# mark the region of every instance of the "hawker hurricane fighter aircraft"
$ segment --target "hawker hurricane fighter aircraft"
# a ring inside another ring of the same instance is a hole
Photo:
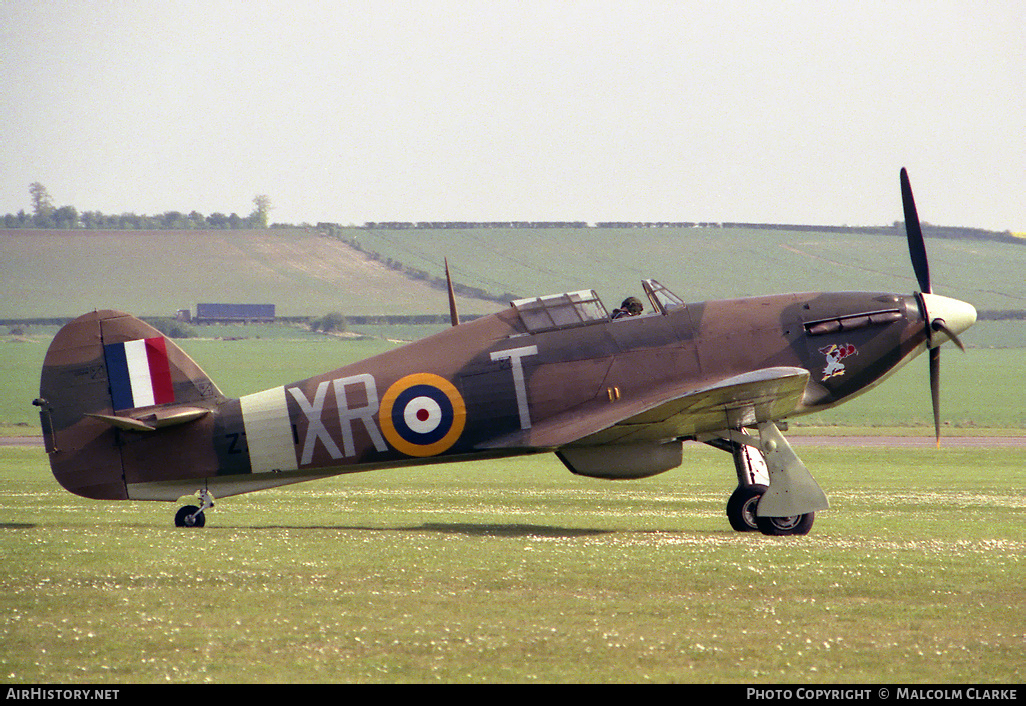
[[[606,479],[637,479],[664,472],[681,465],[683,441],[700,441],[732,453],[738,484],[726,507],[733,529],[780,535],[808,533],[815,513],[829,506],[823,492],[781,433],[782,420],[834,407],[872,388],[918,354],[929,350],[935,424],[939,442],[939,347],[976,322],[973,306],[932,293],[922,234],[904,169],[901,182],[908,240],[919,293],[797,293],[687,304],[651,278],[642,282],[650,310],[613,318],[593,290],[518,300],[502,311],[461,325],[452,306],[453,328],[332,372],[229,400],[181,349],[143,321],[115,310],[94,311],[69,323],[55,336],[43,364],[39,405],[47,453],[57,482],[75,494],[100,500],[176,500],[196,493],[200,503],[179,509],[178,526],[202,526],[213,499],[346,473],[410,465],[553,452],[572,473]]]

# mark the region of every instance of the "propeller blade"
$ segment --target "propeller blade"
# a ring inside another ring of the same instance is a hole
[[[939,370],[940,362],[940,344],[933,345],[931,340],[929,352],[931,394],[934,418],[936,441],[937,447],[940,448],[940,413],[939,409],[940,401],[940,374]],[[964,352],[965,348],[958,336],[948,327],[943,318],[935,318],[930,325],[931,338],[934,331],[942,332]]]
[[[937,447],[940,448],[940,380],[939,376],[940,354],[940,347],[929,348],[930,382],[936,440]]]
[[[932,293],[928,263],[922,231],[906,169],[902,168],[900,174],[902,200],[905,217],[905,227],[912,263],[921,292]]]
[[[934,331],[939,331],[945,334],[948,338],[954,342],[959,349],[964,352],[965,348],[963,344],[956,334],[948,327],[943,319],[938,318],[931,321],[931,329]]]

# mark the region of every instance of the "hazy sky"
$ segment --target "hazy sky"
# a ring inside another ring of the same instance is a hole
[[[31,211],[28,184],[42,181],[57,204],[108,213],[251,212],[256,193],[270,196],[273,220],[287,222],[409,220],[576,220],[745,221],[848,225],[885,225],[901,218],[898,173],[908,167],[923,221],[1026,232],[1026,0],[943,2],[628,2],[568,1],[272,2],[107,2],[0,0],[0,213]]]

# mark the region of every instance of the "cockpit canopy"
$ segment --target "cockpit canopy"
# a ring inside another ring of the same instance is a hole
[[[580,290],[580,291],[521,299],[512,301],[511,305],[517,312],[528,331],[532,333],[542,332],[609,322],[611,317],[595,290]],[[644,279],[642,285],[651,305],[651,310],[646,315],[666,315],[670,310],[686,307],[682,300],[654,279]]]

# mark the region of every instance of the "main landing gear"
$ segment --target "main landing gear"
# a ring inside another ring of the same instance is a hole
[[[822,491],[774,424],[768,423],[759,426],[760,435],[759,440],[742,430],[733,430],[726,435],[705,441],[711,445],[732,453],[738,478],[738,486],[728,500],[726,511],[729,523],[735,531],[744,532],[758,531],[772,536],[805,535],[811,530],[816,510],[825,509],[829,506]]]
[[[752,484],[745,486],[739,486],[731,495],[727,504],[726,513],[731,526],[735,531],[742,532],[754,531],[759,529],[757,522],[756,511],[759,500],[768,488],[762,484]]]
[[[175,519],[175,527],[205,527],[205,516],[204,511],[209,509],[214,506],[213,498],[207,490],[199,490],[198,497],[201,506],[190,505],[186,505],[180,508],[176,514]]]

